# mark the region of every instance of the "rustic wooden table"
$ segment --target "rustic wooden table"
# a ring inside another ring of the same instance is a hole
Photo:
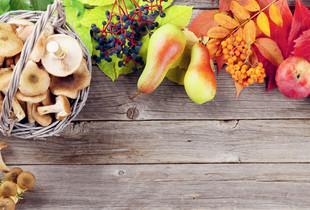
[[[70,124],[60,136],[39,140],[25,140],[14,138],[1,137],[1,141],[7,142],[9,147],[3,150],[4,159],[11,166],[19,166],[34,173],[38,179],[34,188],[24,195],[17,208],[22,209],[165,209],[229,208],[265,209],[310,208],[310,98],[302,100],[290,100],[281,95],[278,90],[273,90],[267,95],[264,84],[258,84],[245,89],[238,100],[235,99],[235,90],[232,81],[224,70],[217,76],[218,86],[216,98],[209,103],[199,106],[192,103],[187,96],[183,88],[166,80],[152,95],[141,95],[133,101],[129,99],[137,92],[136,85],[139,73],[120,77],[114,84],[95,66],[87,104],[76,120]],[[185,0],[175,0],[175,4],[195,5],[194,17],[205,10],[218,8],[218,1],[213,4],[204,0],[191,1]],[[310,0],[302,0],[306,6],[310,8]],[[289,4],[293,6],[295,1],[289,0]]]

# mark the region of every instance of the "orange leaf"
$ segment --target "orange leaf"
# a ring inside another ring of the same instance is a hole
[[[257,66],[258,62],[258,58],[256,53],[254,49],[252,48],[251,48],[253,53],[249,58],[249,60],[252,66]]]
[[[258,3],[254,0],[239,0],[239,3],[247,10],[251,12],[255,12],[260,10],[260,7]]]
[[[282,63],[284,59],[281,51],[276,42],[272,40],[269,38],[258,38],[254,43],[255,45],[258,49],[261,54],[274,65],[277,66],[278,66]]]
[[[272,21],[277,25],[281,27],[283,26],[283,20],[281,15],[281,11],[280,11],[279,7],[274,4],[272,4],[269,9],[269,15]]]
[[[240,20],[245,20],[249,18],[250,18],[250,14],[249,11],[248,11],[242,6],[237,2],[236,1],[232,1],[230,5],[230,9],[236,18]]]
[[[263,12],[262,12],[258,15],[257,20],[257,24],[259,28],[266,36],[270,37],[270,26],[269,21],[267,15]]]
[[[218,50],[219,52],[219,48],[221,41],[221,39],[210,39],[207,44],[207,47],[211,56],[214,56],[215,55]]]
[[[226,36],[230,34],[230,31],[227,29],[223,27],[214,27],[212,28],[208,31],[207,36],[209,36],[211,38],[217,38],[221,39],[226,37]]]
[[[250,44],[254,43],[256,36],[256,27],[254,21],[250,20],[247,24],[245,24],[243,32],[243,38],[246,43],[248,43],[250,40]]]
[[[214,15],[218,13],[218,10],[209,10],[200,14],[194,19],[190,25],[189,30],[193,32],[196,36],[200,37],[201,35],[203,36],[207,36],[207,32],[208,32],[210,28],[217,26],[218,26],[214,19]]]
[[[224,27],[228,29],[233,29],[239,26],[241,24],[238,21],[232,18],[225,13],[219,13],[214,16],[214,19],[219,25]]]
[[[230,10],[230,4],[232,0],[219,0],[219,12],[226,12]]]
[[[235,38],[239,36],[241,38],[243,38],[243,33],[244,33],[242,28],[239,28],[234,34],[234,36]]]
[[[236,89],[236,99],[238,99],[238,98],[244,87],[244,86],[239,83],[235,81],[234,80],[234,84]]]

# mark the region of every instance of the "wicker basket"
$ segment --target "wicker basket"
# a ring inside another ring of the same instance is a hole
[[[12,101],[18,89],[21,74],[36,43],[44,29],[48,21],[50,21],[54,27],[56,33],[69,35],[79,41],[83,51],[84,57],[86,59],[88,68],[91,74],[92,66],[91,57],[87,48],[75,30],[66,21],[65,14],[65,10],[59,0],[55,0],[53,4],[48,6],[46,11],[16,11],[8,12],[0,16],[0,21],[6,22],[13,18],[29,19],[29,21],[36,22],[34,31],[24,44],[20,59],[13,72],[12,78],[7,90],[7,92],[3,102],[2,113],[0,119],[0,129],[3,134],[7,136],[13,136],[26,139],[32,138],[34,139],[57,135],[60,132],[76,117],[86,103],[89,91],[89,87],[80,91],[76,100],[72,100],[71,106],[72,114],[61,121],[56,121],[47,127],[37,126],[30,124],[25,124],[19,123],[12,119],[10,119],[10,111],[12,107]],[[57,11],[57,15],[53,14]]]

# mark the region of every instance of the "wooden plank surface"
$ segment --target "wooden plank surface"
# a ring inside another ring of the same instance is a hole
[[[123,76],[114,82],[108,78],[96,67],[94,67],[94,73],[89,96],[86,105],[76,120],[170,120],[180,120],[184,119],[189,120],[194,119],[198,120],[213,119],[227,120],[238,119],[309,119],[310,107],[310,98],[299,100],[292,100],[285,97],[276,89],[266,94],[265,84],[258,84],[245,88],[238,100],[236,100],[235,93],[235,89],[232,80],[226,71],[222,71],[216,76],[217,82],[217,93],[215,99],[203,105],[197,105],[190,101],[183,87],[171,82],[166,79],[151,95],[141,95],[133,100],[129,99],[138,92],[136,83],[138,79],[139,73]],[[131,109],[135,109],[135,115],[130,114]]]
[[[256,162],[264,163],[281,162],[310,162],[310,120],[242,120],[238,121],[182,121],[104,122],[84,122],[73,124],[67,127],[60,137],[52,137],[45,140],[24,140],[12,138],[2,138],[10,147],[3,150],[3,155],[7,163],[12,164],[109,164],[170,163],[208,163],[231,162],[237,163]]]
[[[231,164],[204,164],[184,165],[179,165],[118,165],[110,166],[106,165],[90,166],[23,166],[24,170],[33,171],[38,181],[33,189],[23,196],[24,200],[18,205],[18,209],[49,209],[53,210],[72,209],[76,210],[89,209],[209,209],[219,208],[250,209],[307,209],[310,205],[310,175],[310,164],[291,164],[287,165],[277,164],[243,164],[239,165]]]

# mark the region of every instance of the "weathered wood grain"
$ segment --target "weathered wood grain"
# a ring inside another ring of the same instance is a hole
[[[86,105],[76,120],[142,120],[167,120],[198,119],[202,120],[207,119],[218,119],[222,120],[231,119],[287,119],[291,118],[298,119],[310,118],[310,98],[299,100],[292,100],[285,97],[276,89],[272,90],[269,94],[266,94],[266,89],[264,84],[257,84],[247,88],[242,93],[237,101],[235,97],[235,89],[232,80],[226,71],[222,70],[220,74],[216,76],[218,85],[217,94],[214,100],[202,105],[195,105],[188,97],[183,86],[180,86],[165,79],[155,92],[149,95],[141,95],[133,100],[129,99],[138,92],[136,83],[138,79],[139,73],[123,76],[113,82],[96,67],[94,67],[94,72],[89,97]],[[135,115],[128,113],[131,108],[135,109]]]
[[[54,210],[71,209],[168,209],[213,209],[217,208],[234,209],[307,209],[310,205],[310,181],[309,174],[310,164],[291,164],[287,165],[277,164],[273,165],[259,164],[234,165],[225,164],[221,165],[215,164],[210,165],[196,164],[194,165],[125,165],[109,166],[105,165],[91,166],[22,166],[24,170],[32,171],[36,176],[37,182],[34,188],[24,195],[24,199],[18,204],[17,209],[50,209]]]
[[[127,164],[154,163],[211,163],[228,162],[241,163],[266,162],[299,162],[310,163],[310,120],[242,120],[238,121],[157,121],[101,122],[83,122],[69,125],[59,137],[52,137],[45,140],[26,140],[2,137],[1,141],[7,142],[9,147],[3,150],[3,156],[6,162],[10,164]]]
[[[193,8],[200,9],[218,9],[219,7],[219,2],[220,1],[216,0],[213,2],[210,0],[197,0],[193,1],[187,0],[175,0],[174,3],[176,5],[191,5],[195,7]],[[288,0],[288,3],[290,7],[294,7],[295,5],[296,0]],[[310,0],[301,0],[301,1],[305,6],[310,7]]]

